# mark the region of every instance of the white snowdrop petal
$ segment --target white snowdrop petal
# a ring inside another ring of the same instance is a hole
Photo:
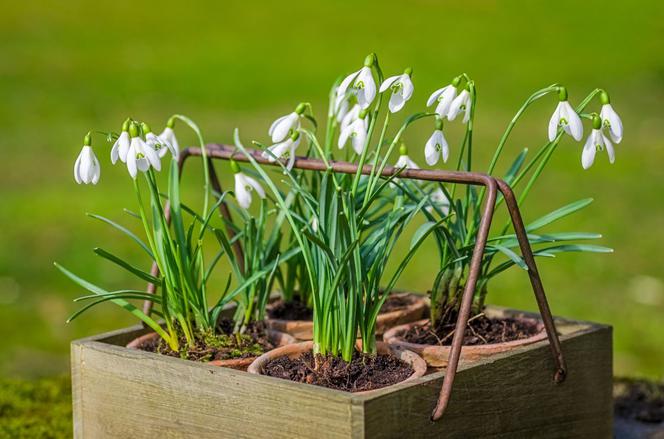
[[[447,86],[439,89],[433,92],[428,99],[426,105],[428,107],[432,105],[437,101],[439,97],[444,91],[450,87],[449,85]]]
[[[396,75],[388,78],[384,80],[380,87],[379,92],[382,93],[389,89],[396,81],[400,79],[400,75]]]

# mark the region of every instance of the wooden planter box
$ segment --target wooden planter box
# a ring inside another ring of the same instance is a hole
[[[445,371],[435,370],[414,382],[378,390],[369,395],[357,395],[208,365],[125,348],[127,342],[146,331],[138,326],[72,342],[71,351],[73,396],[74,438],[232,437],[237,438],[409,438],[505,436],[510,437],[612,437],[612,331],[610,326],[556,319],[569,372],[566,382],[557,385],[552,382],[553,363],[547,340],[472,363],[460,363],[449,407],[443,418],[434,424],[429,418],[436,401]]]

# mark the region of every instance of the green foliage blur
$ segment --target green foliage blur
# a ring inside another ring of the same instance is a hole
[[[555,229],[600,232],[606,237],[596,243],[616,249],[611,255],[572,254],[540,261],[540,269],[554,314],[614,325],[616,374],[661,377],[664,360],[664,279],[662,259],[664,227],[664,107],[664,3],[655,0],[636,2],[562,1],[374,1],[240,2],[218,1],[182,2],[147,1],[139,2],[71,0],[57,3],[39,1],[6,3],[0,15],[0,265],[0,375],[27,377],[66,373],[71,339],[137,323],[113,305],[101,306],[68,325],[64,321],[76,308],[71,299],[83,293],[52,266],[53,260],[107,288],[143,288],[142,284],[94,255],[91,248],[99,245],[131,258],[147,270],[149,265],[135,246],[112,229],[85,216],[90,211],[133,225],[121,208],[134,206],[127,170],[109,165],[109,146],[96,136],[94,146],[102,165],[101,182],[95,187],[74,184],[72,167],[87,130],[118,130],[127,115],[150,122],[155,132],[176,112],[188,115],[200,125],[208,141],[231,143],[232,129],[239,126],[243,139],[266,141],[270,122],[303,101],[311,101],[321,122],[326,115],[328,89],[338,76],[358,69],[367,53],[376,52],[386,75],[401,73],[406,66],[414,69],[415,94],[403,113],[421,111],[430,93],[465,71],[477,82],[478,94],[474,170],[484,170],[504,128],[525,98],[537,89],[557,81],[567,86],[574,104],[595,87],[607,88],[625,126],[624,141],[616,147],[617,161],[612,166],[603,152],[589,171],[581,170],[581,145],[566,138],[523,209],[526,223],[566,203],[592,195],[596,202]],[[515,157],[525,146],[533,151],[546,141],[547,121],[556,104],[555,95],[536,104],[513,134],[506,157]],[[524,272],[513,268],[490,286],[489,302],[529,310],[537,309]],[[419,255],[402,278],[400,287],[426,292],[437,269],[433,246]],[[423,166],[423,147],[432,127],[422,123],[406,137],[413,158]],[[456,121],[446,131],[451,150],[450,168],[456,161],[463,128]],[[184,173],[185,192],[194,198],[200,183],[200,166],[194,165]],[[180,144],[192,144],[195,138],[179,125]],[[217,164],[219,173],[228,174],[228,164]]]

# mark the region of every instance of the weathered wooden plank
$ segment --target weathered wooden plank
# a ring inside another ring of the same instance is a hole
[[[448,412],[437,424],[428,419],[438,393],[444,372],[438,372],[421,378],[414,383],[394,386],[363,396],[285,381],[124,348],[123,344],[145,330],[136,327],[101,335],[72,343],[72,389],[74,400],[74,436],[78,438],[152,438],[157,434],[166,437],[344,438],[421,437],[534,437],[611,437],[611,331],[608,327],[578,322],[558,322],[570,371],[568,379],[563,385],[554,385],[551,380],[553,364],[547,343],[543,342],[473,363],[461,364]]]
[[[552,382],[553,363],[548,345],[544,342],[464,368],[457,376],[450,404],[443,418],[435,424],[428,419],[441,385],[444,372],[436,373],[418,385],[365,401],[365,437],[377,438],[428,437],[492,437],[527,438],[538,437],[593,438],[612,437],[612,397],[611,393],[612,371],[611,329],[606,327],[594,327],[579,333],[563,336],[563,349],[569,370],[569,375],[564,383],[557,385]]]

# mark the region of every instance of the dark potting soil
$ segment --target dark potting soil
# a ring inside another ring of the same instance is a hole
[[[539,332],[536,323],[512,318],[489,318],[482,314],[478,314],[469,320],[464,334],[463,345],[467,346],[499,343],[523,339],[533,336]],[[452,342],[456,321],[456,315],[432,330],[430,323],[420,326],[412,326],[403,336],[404,340],[411,343],[449,346]]]
[[[201,335],[196,338],[194,345],[188,345],[185,338],[181,337],[180,342],[181,350],[177,352],[171,349],[167,343],[161,338],[148,341],[139,347],[143,350],[196,361],[206,362],[216,360],[224,360],[255,357],[265,352],[275,348],[275,346],[269,339],[266,326],[264,322],[250,324],[244,334],[233,334],[233,321],[224,319],[219,323],[216,334]]]
[[[641,380],[619,379],[614,384],[614,412],[617,417],[651,424],[664,423],[664,383],[658,383]]]
[[[309,321],[313,319],[313,310],[309,308],[302,302],[298,300],[287,301],[278,300],[268,308],[267,313],[269,318],[292,321],[300,320]]]
[[[377,389],[401,382],[411,376],[414,371],[412,367],[395,356],[387,354],[370,355],[355,353],[351,362],[347,363],[340,358],[332,355],[324,356],[318,355],[318,369],[315,369],[313,352],[307,352],[294,359],[284,356],[275,359],[266,364],[263,374],[270,376],[350,392],[357,392]]]
[[[310,321],[313,317],[313,311],[301,302],[296,300],[285,302],[278,299],[268,310],[268,315],[270,318],[290,321],[299,320]],[[418,299],[409,295],[400,296],[390,295],[381,308],[381,312],[384,313],[404,309],[413,304]]]

